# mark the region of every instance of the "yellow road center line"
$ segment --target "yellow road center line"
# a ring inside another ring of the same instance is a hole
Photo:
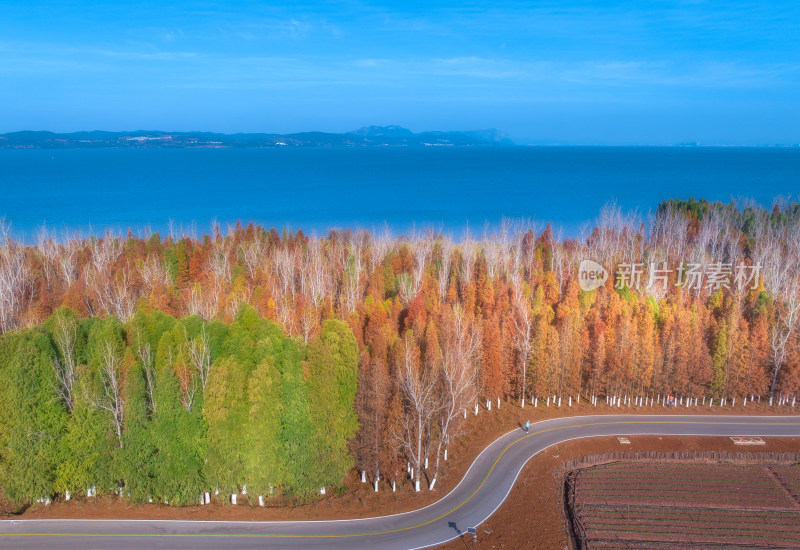
[[[682,421],[667,421],[622,421],[594,422],[590,424],[579,424],[543,429],[523,436],[511,442],[502,450],[477,488],[462,502],[450,510],[428,521],[414,525],[395,529],[363,533],[343,534],[290,534],[268,533],[155,533],[151,534],[141,533],[112,534],[96,533],[0,533],[0,536],[23,536],[28,537],[35,536],[58,537],[203,537],[276,538],[342,538],[370,536],[397,533],[427,526],[453,513],[472,499],[483,487],[500,460],[509,449],[520,442],[530,437],[553,431],[575,428],[605,425],[638,424],[677,424],[727,426],[734,425],[746,427],[755,426],[800,426],[800,422],[776,423],[771,422],[755,423],[724,422]],[[284,523],[277,520],[275,523]]]

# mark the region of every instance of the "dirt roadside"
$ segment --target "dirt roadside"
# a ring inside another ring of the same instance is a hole
[[[717,451],[751,453],[774,452],[800,452],[800,438],[765,438],[764,446],[738,446],[726,437],[629,436],[630,444],[620,444],[616,437],[600,437],[570,441],[547,449],[530,460],[521,473],[508,497],[498,510],[483,524],[478,528],[478,543],[473,546],[472,539],[465,536],[438,547],[442,550],[463,550],[505,548],[524,548],[534,550],[570,549],[568,525],[564,513],[562,495],[563,489],[561,471],[563,463],[583,456],[613,452],[653,451],[658,452],[683,451]]]
[[[371,483],[362,484],[356,472],[351,473],[342,489],[329,492],[329,496],[315,502],[299,505],[290,500],[279,497],[268,499],[265,507],[247,505],[247,497],[240,496],[238,506],[229,505],[221,494],[218,501],[206,506],[171,507],[163,504],[132,504],[111,494],[90,499],[79,495],[68,503],[59,498],[49,506],[34,504],[15,516],[21,519],[67,518],[88,519],[160,519],[252,521],[287,520],[315,520],[366,517],[407,511],[424,506],[442,497],[456,485],[479,452],[498,437],[522,425],[527,420],[534,422],[555,417],[594,414],[634,414],[638,413],[679,415],[694,414],[763,414],[800,415],[800,407],[769,407],[765,404],[750,404],[746,407],[699,407],[668,409],[660,407],[609,407],[602,405],[594,407],[584,401],[571,407],[521,407],[511,403],[503,403],[500,411],[494,405],[489,412],[483,405],[476,417],[471,410],[464,428],[464,435],[455,438],[449,449],[449,458],[433,491],[426,490],[427,483],[423,480],[423,490],[417,494],[406,477],[398,478],[397,491],[392,493],[390,483],[382,482],[376,494]],[[0,499],[0,517],[19,512]],[[509,497],[510,499],[521,490],[520,486],[529,476],[523,475]],[[549,450],[528,464],[525,471],[550,454]],[[492,518],[499,517],[503,507]],[[577,446],[589,442],[577,441]],[[540,479],[542,470],[534,478]],[[627,450],[638,450],[632,445]],[[605,451],[592,450],[587,452],[592,453]]]

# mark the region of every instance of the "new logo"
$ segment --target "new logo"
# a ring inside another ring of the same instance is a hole
[[[579,267],[578,276],[580,288],[585,291],[589,291],[594,290],[603,285],[608,278],[608,272],[603,266],[591,260],[583,260]]]

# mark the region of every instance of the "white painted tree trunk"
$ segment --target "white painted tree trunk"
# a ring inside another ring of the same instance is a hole
[[[444,453],[444,460],[447,461],[448,457],[448,450],[449,449],[445,448]]]
[[[477,403],[476,402],[474,411],[475,416],[477,416],[479,407]]]
[[[206,504],[210,504],[210,496],[209,492],[205,492],[205,502]]]
[[[547,402],[547,407],[551,406],[550,405],[550,398],[548,395]]]
[[[69,491],[67,490],[65,493],[65,500],[68,501],[71,499],[71,496]]]
[[[434,487],[436,483],[437,479],[435,478],[434,478],[429,488],[429,490],[433,490]]]
[[[429,465],[428,458],[426,455],[424,463],[424,468],[427,469],[428,469]]]
[[[487,410],[490,411],[491,411],[491,399],[487,399],[486,402]]]
[[[236,505],[237,503],[237,494],[231,494],[231,503],[232,505]]]
[[[418,492],[420,491],[420,481],[417,479],[415,482],[415,491]]]
[[[534,398],[534,407],[537,408],[538,408],[538,397]]]
[[[572,398],[573,397],[569,396],[569,400],[568,405],[570,408],[572,405]]]
[[[497,405],[498,411],[501,407],[501,400],[498,396],[497,398]]]
[[[326,494],[326,490],[325,487],[322,487],[320,491],[321,495],[325,495]]]
[[[243,495],[247,495],[247,488],[245,484],[242,489],[242,493]]]
[[[366,473],[363,469],[362,471],[361,478],[361,482],[364,483],[366,483]]]
[[[377,478],[376,478],[374,482],[374,489],[376,493],[378,492],[379,488],[379,482]]]
[[[561,405],[561,397],[559,397],[558,400],[558,406],[560,409]]]
[[[263,495],[259,495],[258,500],[259,498],[259,506],[263,507],[264,505],[264,499]]]
[[[396,482],[397,481],[393,480],[392,485],[392,491],[395,492],[396,492]]]
[[[743,406],[747,407],[746,406],[747,402],[747,397],[744,397],[743,402]]]

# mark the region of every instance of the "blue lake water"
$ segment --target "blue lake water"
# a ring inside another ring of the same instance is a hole
[[[324,233],[329,227],[376,228],[386,223],[397,234],[414,226],[441,228],[459,238],[467,224],[473,233],[481,234],[485,223],[507,217],[549,221],[566,236],[577,236],[585,225],[595,219],[602,205],[613,199],[624,209],[637,209],[644,216],[664,199],[698,197],[726,201],[745,196],[769,206],[775,196],[800,193],[800,149],[738,148],[652,148],[520,147],[514,148],[361,148],[129,150],[0,150],[0,215],[12,222],[16,237],[29,240],[43,223],[55,231],[141,230],[146,226],[165,233],[171,219],[176,229],[188,228],[194,223],[198,233],[207,232],[213,219],[224,225],[238,221]]]

